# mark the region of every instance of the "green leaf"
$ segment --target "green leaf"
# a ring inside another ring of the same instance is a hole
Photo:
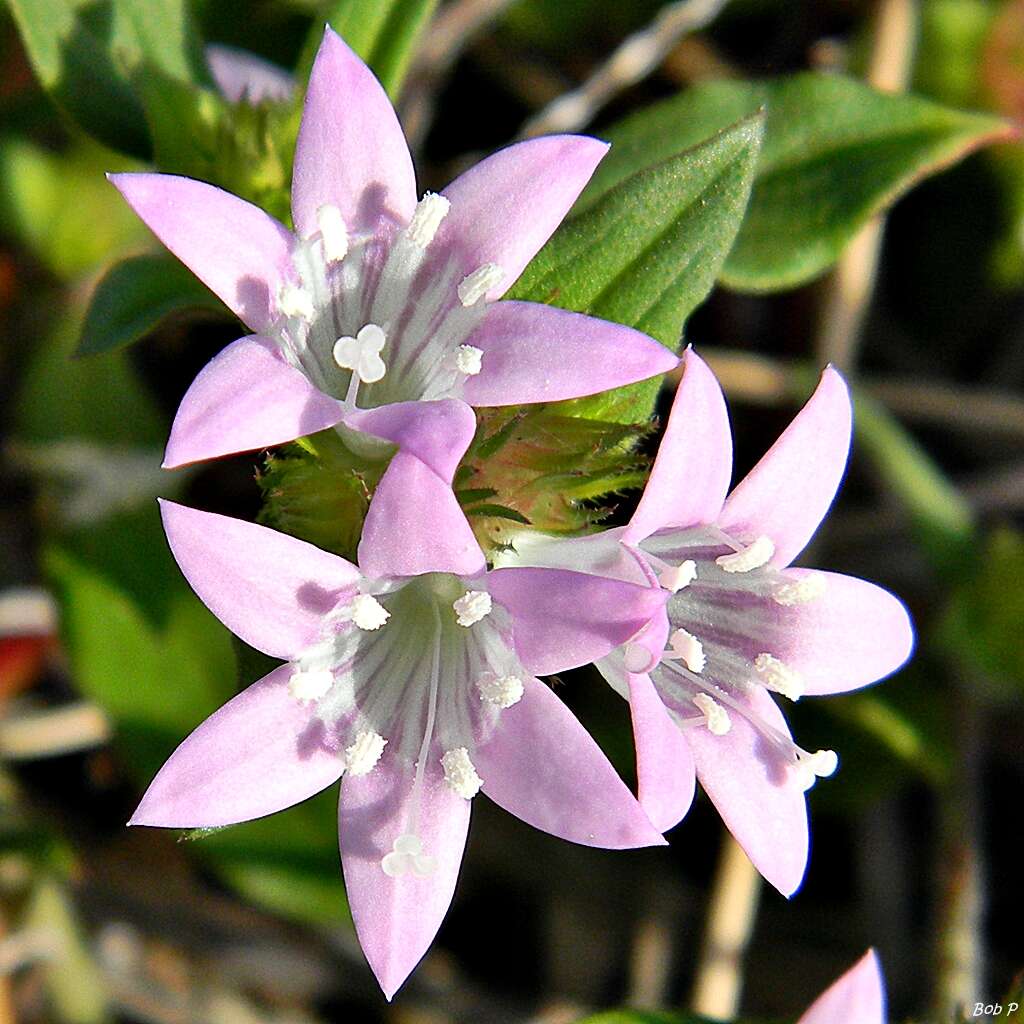
[[[712,1024],[711,1019],[691,1014],[676,1014],[637,1010],[612,1010],[588,1017],[578,1022],[578,1024]]]
[[[767,113],[765,138],[748,213],[721,277],[730,287],[757,292],[793,287],[822,273],[831,265],[859,228],[872,216],[888,206],[923,177],[944,168],[980,146],[1008,135],[1009,126],[995,117],[952,110],[921,98],[880,93],[850,78],[806,72],[767,82],[708,82],[629,117],[606,134],[613,146],[576,208],[586,211],[630,175],[763,106]]]
[[[144,157],[149,151],[149,140],[143,111],[133,87],[134,78],[152,69],[185,80],[205,78],[205,68],[184,0],[112,0],[106,3],[92,3],[87,0],[8,0],[29,57],[42,85],[69,117],[90,134],[115,149]]]
[[[586,313],[640,329],[674,349],[678,348],[686,318],[707,296],[733,243],[748,199],[763,128],[763,118],[757,113],[696,146],[669,154],[667,158],[618,181],[581,214],[563,224],[524,272],[508,297],[543,302]],[[639,422],[648,419],[660,381],[654,380],[562,406],[575,415],[618,422]]]
[[[392,99],[397,99],[419,38],[429,23],[439,0],[337,0],[329,6],[326,21],[373,70]],[[314,27],[307,42],[301,66],[309,67],[322,38],[322,23],[318,22]]]
[[[93,354],[120,348],[142,338],[172,313],[198,308],[224,313],[224,307],[192,273],[173,257],[161,254],[131,257],[115,265],[98,283],[90,302],[77,351],[78,355]]]

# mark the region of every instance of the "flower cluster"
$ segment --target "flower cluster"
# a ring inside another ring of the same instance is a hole
[[[284,663],[222,707],[184,741],[152,782],[131,823],[169,827],[217,827],[274,813],[341,780],[338,839],[354,924],[370,964],[389,998],[425,953],[452,899],[474,798],[479,792],[539,829],[578,843],[616,849],[659,844],[692,801],[697,777],[763,875],[788,895],[799,885],[807,858],[806,788],[836,768],[835,754],[796,747],[773,698],[846,691],[890,674],[907,657],[913,639],[906,612],[890,594],[852,577],[788,568],[827,511],[843,472],[850,442],[850,405],[844,382],[829,369],[811,401],[753,472],[726,497],[731,471],[730,433],[721,391],[704,362],[688,350],[671,416],[644,495],[628,526],[565,541],[522,531],[500,565],[489,566],[452,489],[453,479],[477,428],[473,406],[516,405],[589,395],[665,373],[681,360],[638,331],[556,308],[501,298],[568,211],[607,148],[596,140],[568,135],[512,145],[480,163],[439,193],[418,197],[410,154],[387,96],[364,64],[328,29],[312,71],[295,158],[291,231],[254,206],[199,181],[158,174],[123,174],[112,180],[147,224],[254,332],[230,345],[199,374],[180,405],[166,450],[167,466],[280,444],[328,428],[359,455],[386,463],[365,518],[356,564],[270,529],[164,501],[161,512],[172,552],[197,595],[241,639]],[[593,662],[630,705],[637,748],[639,791],[636,799],[574,716],[539,678]]]

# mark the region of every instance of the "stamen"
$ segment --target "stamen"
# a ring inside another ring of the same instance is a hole
[[[493,263],[486,263],[465,277],[458,286],[457,291],[461,304],[465,307],[473,306],[504,278],[504,270],[499,266]]]
[[[706,663],[706,659],[701,642],[685,629],[679,628],[672,633],[669,640],[673,655],[681,659],[689,670],[697,674],[702,672]]]
[[[468,591],[453,603],[452,607],[456,614],[458,624],[465,627],[469,627],[480,621],[490,613],[492,608],[492,600],[490,594],[484,591]]]
[[[667,566],[658,575],[658,581],[661,586],[675,593],[689,585],[697,576],[696,564],[694,560],[687,559],[678,566]]]
[[[319,229],[325,258],[328,263],[341,262],[348,253],[349,243],[347,229],[340,210],[335,206],[328,203],[318,208],[316,216]]]
[[[493,673],[488,673],[481,677],[476,683],[482,701],[502,709],[506,709],[516,704],[522,697],[524,693],[524,686],[522,680],[513,675],[499,676]]]
[[[627,672],[638,674],[649,671],[657,663],[657,659],[652,656],[651,652],[640,643],[628,642],[623,649],[624,666]]]
[[[281,287],[278,297],[278,306],[281,312],[287,317],[309,321],[315,317],[315,309],[311,295],[300,286],[290,283],[286,283]]]
[[[822,596],[826,588],[826,579],[821,573],[810,573],[797,579],[786,582],[777,587],[772,593],[772,597],[775,602],[783,606],[792,606],[808,603],[817,599]]]
[[[333,348],[333,358],[340,368],[351,370],[362,383],[374,383],[382,379],[386,372],[386,365],[379,355],[387,340],[386,334],[380,326],[370,323],[360,329],[356,337],[346,336],[338,339]]]
[[[726,735],[731,729],[731,720],[726,709],[706,693],[698,693],[692,697],[692,703],[704,714],[706,726],[711,733],[718,736]]]
[[[407,238],[420,248],[424,249],[431,243],[441,223],[450,210],[450,201],[443,196],[427,192],[417,204],[410,222],[405,231]]]
[[[838,758],[835,752],[831,750],[819,750],[813,753],[807,752],[797,748],[797,761],[792,765],[792,769],[803,790],[806,791],[812,788],[817,778],[823,778],[830,777],[836,770],[838,766]]]
[[[371,730],[358,732],[353,743],[346,748],[345,752],[346,770],[351,776],[363,776],[370,772],[378,762],[388,741],[377,733]]]
[[[483,350],[472,345],[462,344],[456,351],[455,363],[459,372],[469,376],[474,376],[480,373],[482,368],[482,362]]]
[[[768,652],[762,652],[754,660],[754,667],[763,684],[770,689],[779,693],[794,701],[798,700],[805,693],[802,675]]]
[[[745,573],[766,565],[775,554],[775,545],[769,537],[763,535],[758,537],[747,547],[737,552],[727,554],[716,558],[716,564],[724,571],[730,573]]]
[[[404,833],[393,841],[392,850],[381,860],[381,868],[388,877],[399,877],[410,872],[420,877],[430,876],[436,869],[436,858],[422,852],[422,842],[416,834]]]
[[[374,596],[367,594],[358,594],[344,610],[344,614],[361,630],[372,631],[376,630],[383,626],[390,617],[390,613]]]
[[[334,682],[334,674],[328,669],[314,670],[304,670],[300,668],[293,672],[289,680],[289,693],[297,700],[303,703],[320,699],[330,690]]]
[[[447,751],[441,758],[441,762],[444,772],[445,781],[456,794],[467,800],[472,799],[479,791],[483,783],[469,757],[468,751],[464,746]]]

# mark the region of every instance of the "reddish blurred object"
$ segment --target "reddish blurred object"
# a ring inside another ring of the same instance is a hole
[[[8,589],[0,593],[0,702],[4,702],[32,685],[41,673],[49,654],[57,645],[57,612],[52,597],[43,589],[31,587]]]

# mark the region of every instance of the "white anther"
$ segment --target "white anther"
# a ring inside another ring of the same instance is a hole
[[[358,594],[344,610],[344,616],[351,621],[361,630],[373,631],[382,627],[390,617],[390,613],[374,596],[367,594]]]
[[[393,842],[392,849],[381,861],[381,867],[385,874],[393,878],[412,873],[420,877],[427,877],[436,870],[436,858],[422,852],[422,842],[416,834],[406,833],[397,837]]]
[[[688,586],[697,576],[696,564],[694,560],[687,559],[678,566],[668,566],[658,574],[658,580],[661,586],[674,593]]]
[[[404,233],[418,247],[425,249],[434,238],[439,227],[450,209],[450,201],[443,196],[427,192],[417,204],[410,222]]]
[[[458,624],[465,627],[470,627],[484,618],[492,611],[492,599],[488,592],[481,591],[468,591],[453,603],[452,607],[456,614]]]
[[[693,704],[705,715],[705,723],[709,731],[714,735],[721,736],[727,734],[731,729],[731,720],[726,709],[706,693],[698,693],[692,697]]]
[[[324,696],[331,688],[334,682],[333,673],[329,670],[308,670],[298,669],[292,673],[289,682],[289,691],[293,698],[301,702],[305,702],[317,700]]]
[[[476,684],[482,701],[499,708],[506,709],[518,703],[524,693],[524,685],[521,679],[513,675],[499,676],[493,673],[487,673],[478,680]]]
[[[445,781],[454,792],[461,797],[468,800],[473,798],[479,791],[483,783],[469,757],[468,750],[464,747],[459,747],[445,752],[441,759],[441,764],[444,771]]]
[[[348,252],[349,242],[347,229],[340,210],[335,205],[325,204],[317,210],[316,217],[321,236],[322,245],[325,259],[330,263],[343,261]]]
[[[791,767],[804,792],[812,788],[817,778],[823,778],[830,777],[836,770],[838,766],[838,758],[835,752],[831,750],[818,750],[812,754],[804,751],[798,752],[796,763]]]
[[[798,700],[804,694],[804,684],[801,674],[770,653],[762,652],[754,660],[754,667],[763,684],[768,688],[794,701]]]
[[[673,654],[684,662],[686,666],[691,672],[699,674],[703,671],[706,661],[702,643],[685,629],[679,628],[670,635],[669,641]]]
[[[483,350],[472,345],[464,344],[458,347],[455,356],[456,367],[459,372],[469,376],[474,376],[480,373],[482,368],[482,362]]]
[[[382,379],[386,372],[386,365],[379,355],[387,340],[386,334],[380,326],[370,323],[361,328],[355,337],[347,336],[338,339],[333,348],[333,358],[339,367],[353,371],[363,383],[374,383]]]
[[[799,578],[788,581],[775,588],[772,594],[773,600],[781,606],[790,606],[804,604],[815,600],[822,596],[826,588],[826,579],[821,573],[810,573]]]
[[[504,278],[505,274],[501,267],[492,263],[487,263],[478,268],[470,274],[466,276],[458,286],[457,291],[461,304],[465,307],[473,306]]]
[[[286,283],[281,287],[278,297],[278,306],[280,310],[286,317],[310,321],[315,317],[315,309],[313,300],[309,293],[299,286],[291,283]]]
[[[657,662],[648,649],[638,642],[627,642],[623,649],[623,656],[624,666],[627,672],[637,674],[649,671]]]
[[[353,776],[363,776],[370,772],[380,760],[384,749],[388,741],[377,733],[371,730],[366,730],[358,733],[352,743],[344,751],[347,773]]]
[[[775,554],[775,545],[769,537],[763,535],[758,537],[747,547],[738,552],[727,554],[716,558],[716,564],[724,571],[730,573],[745,573],[766,565]]]

